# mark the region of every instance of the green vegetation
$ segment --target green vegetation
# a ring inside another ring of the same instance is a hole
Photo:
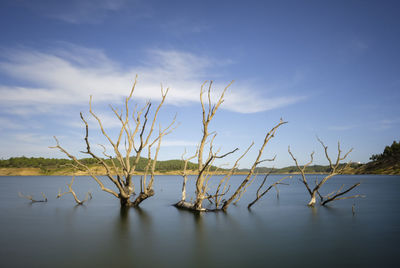
[[[372,161],[366,164],[351,164],[348,173],[355,174],[400,174],[400,142],[394,141],[391,146],[386,146],[382,154],[375,154],[370,157]],[[50,175],[61,170],[72,170],[72,161],[68,159],[45,158],[41,157],[36,158],[22,156],[24,157],[13,157],[6,160],[0,160],[0,168],[39,168],[41,173]],[[182,171],[184,166],[184,161],[180,160],[169,160],[165,161],[157,161],[156,166],[156,171],[162,173],[178,171]],[[307,173],[329,173],[331,167],[320,165],[314,165],[307,168]],[[288,167],[273,169],[272,172],[276,174],[295,173],[299,170],[294,166],[290,166]],[[141,158],[136,168],[136,171],[143,172],[147,164],[147,158]],[[85,164],[91,167],[99,167],[99,166],[95,159],[90,158],[80,159]],[[261,173],[265,173],[270,172],[271,168],[263,167],[258,167],[254,172]],[[188,162],[187,170],[197,170],[197,164]],[[238,172],[248,172],[248,169],[239,169]],[[110,164],[110,159],[104,160]],[[211,170],[216,170],[216,167],[212,167]],[[130,161],[134,161],[132,157]]]
[[[372,155],[370,159],[373,160],[372,161],[360,167],[356,172],[358,174],[400,174],[400,142],[394,141],[391,146],[386,146],[383,152],[384,153]]]
[[[32,157],[24,157],[13,157],[9,159],[5,160],[0,160],[0,168],[40,168],[44,174],[49,174],[53,173],[58,170],[72,170],[73,161],[68,159],[43,158],[43,157],[36,158]],[[160,172],[179,171],[183,170],[184,165],[184,161],[180,160],[169,160],[165,161],[157,161],[156,166],[156,171]],[[136,171],[143,172],[145,169],[148,161],[147,158],[140,158],[138,165],[136,167]],[[81,162],[90,167],[94,167],[99,166],[96,160],[91,158],[85,158],[80,160]],[[196,170],[198,165],[193,163],[188,162],[187,170]],[[111,160],[107,159],[106,162],[111,165]],[[216,168],[212,166],[211,170],[215,170]],[[118,167],[119,162],[115,161],[115,162]],[[131,161],[135,160],[132,156]]]
[[[385,162],[392,163],[394,164],[399,162],[400,160],[400,142],[393,141],[392,145],[390,146],[386,146],[383,153],[382,154],[372,155],[370,159],[371,160],[374,162]]]

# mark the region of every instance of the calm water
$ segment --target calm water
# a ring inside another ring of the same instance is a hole
[[[180,198],[181,178],[177,176],[158,176],[155,185],[156,195],[142,204],[142,208],[121,211],[118,200],[106,193],[100,192],[89,177],[77,177],[73,187],[81,198],[87,190],[92,190],[93,198],[84,206],[75,206],[71,195],[55,199],[59,188],[65,189],[71,177],[0,177],[0,258],[2,267],[139,267],[145,265],[149,267],[324,267],[400,267],[400,176],[368,176],[339,176],[331,180],[323,192],[327,193],[345,183],[349,185],[359,181],[363,183],[353,192],[365,194],[367,198],[336,201],[328,207],[318,207],[314,209],[307,207],[308,197],[304,187],[296,177],[290,181],[290,186],[281,186],[279,200],[274,190],[269,193],[248,212],[247,205],[255,195],[256,185],[251,186],[237,206],[231,206],[227,213],[209,213],[197,215],[170,206]],[[31,204],[28,200],[17,197],[19,191],[40,198],[41,190],[48,196],[49,202]],[[232,177],[232,183],[237,184],[242,176]],[[281,177],[272,176],[271,182]],[[351,211],[355,203],[355,216]]]

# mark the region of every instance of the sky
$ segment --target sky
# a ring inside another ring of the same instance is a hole
[[[282,119],[289,122],[281,127],[265,149],[263,157],[270,158],[276,155],[275,161],[261,164],[270,167],[282,167],[294,164],[287,151],[289,146],[301,165],[308,161],[310,153],[315,151],[315,164],[327,164],[321,145],[317,142],[317,137],[324,141],[332,158],[336,157],[338,140],[343,151],[354,148],[348,159],[354,162],[368,162],[371,155],[381,153],[385,146],[400,138],[400,34],[400,1],[224,1],[74,0],[68,1],[34,0],[1,0],[0,6],[0,159],[19,156],[60,158],[65,156],[56,150],[47,148],[55,144],[52,136],[57,136],[62,146],[77,157],[83,157],[80,151],[84,150],[84,127],[78,113],[82,112],[89,122],[90,140],[94,147],[100,144],[108,145],[100,133],[100,129],[89,113],[89,97],[93,95],[93,109],[102,120],[108,133],[114,138],[121,126],[108,105],[121,108],[137,74],[138,78],[132,104],[141,107],[149,100],[156,106],[161,98],[160,87],[170,88],[165,104],[161,109],[158,123],[166,127],[176,115],[179,124],[175,130],[163,139],[159,160],[180,159],[184,151],[193,154],[201,137],[202,122],[199,96],[201,84],[206,81],[213,81],[212,100],[216,100],[224,87],[234,80],[228,90],[224,101],[210,125],[210,131],[217,132],[213,147],[224,153],[239,147],[239,152],[215,163],[219,165],[231,164],[254,140],[255,146],[240,163],[241,168],[251,167],[266,133]]]

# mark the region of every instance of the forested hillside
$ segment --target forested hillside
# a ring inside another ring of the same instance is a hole
[[[370,159],[372,161],[362,166],[356,173],[359,174],[400,174],[400,142],[394,141],[391,146],[386,146],[383,152],[384,153],[372,155]]]
[[[370,156],[372,161],[366,164],[351,164],[346,173],[355,174],[400,174],[400,142],[394,141],[391,146],[386,146],[382,153]],[[45,158],[41,157],[36,158],[35,157],[14,157],[4,160],[0,160],[0,168],[7,169],[35,168],[40,170],[39,173],[44,175],[61,174],[68,174],[73,172],[72,161],[68,159]],[[183,170],[184,161],[180,160],[169,160],[165,161],[157,161],[155,170],[159,173],[173,172],[177,174]],[[318,165],[308,166],[306,173],[329,173],[330,170],[329,166]],[[295,165],[283,168],[273,169],[271,173],[297,173],[298,171]],[[96,170],[100,167],[97,163],[95,159],[89,158],[80,160],[85,164]],[[141,158],[136,168],[136,172],[144,172],[147,162],[147,158]],[[256,168],[256,173],[266,173],[271,171],[271,168],[263,167]],[[187,169],[193,171],[197,170],[197,164],[189,162]],[[249,169],[239,169],[239,173],[247,172]],[[104,160],[111,165],[111,159]],[[13,171],[5,174],[13,175]],[[213,166],[211,170],[217,169]],[[221,173],[225,170],[220,169]],[[102,173],[99,168],[98,172]]]
[[[45,174],[51,174],[57,171],[64,170],[72,170],[73,161],[68,159],[45,158],[23,157],[13,157],[9,159],[4,160],[0,160],[0,168],[38,168]],[[157,161],[156,166],[156,171],[160,172],[164,172],[177,171],[183,170],[184,165],[184,161],[180,160],[168,160],[166,161]],[[148,161],[146,158],[141,158],[136,168],[136,171],[140,172],[144,171]],[[93,168],[97,167],[98,165],[96,160],[91,158],[85,158],[80,161]],[[188,162],[187,170],[197,170],[197,164],[192,163]],[[111,165],[111,159],[106,159],[105,161]],[[114,162],[118,165],[118,160]],[[212,167],[212,170],[215,170],[215,167]],[[133,161],[133,158],[130,159]]]

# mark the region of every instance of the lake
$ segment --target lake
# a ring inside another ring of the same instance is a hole
[[[231,205],[227,212],[195,214],[177,209],[171,205],[179,201],[182,179],[178,176],[157,176],[155,182],[155,196],[143,202],[140,209],[121,210],[117,199],[99,189],[90,177],[77,177],[73,187],[80,198],[90,189],[94,198],[82,206],[76,206],[70,194],[56,200],[59,187],[64,191],[72,177],[56,176],[0,177],[0,257],[1,267],[209,267],[400,267],[400,176],[361,175],[357,176],[342,175],[332,178],[321,191],[326,194],[339,187],[343,183],[349,186],[359,181],[363,183],[351,193],[366,194],[365,198],[334,201],[327,207],[308,208],[307,204],[309,197],[305,188],[298,180],[298,175],[288,181],[290,186],[280,185],[279,198],[273,189],[249,211],[246,205],[253,200],[261,177],[250,187],[237,205]],[[38,199],[42,198],[40,192],[44,192],[49,199],[47,203],[32,203],[17,196],[19,191],[25,194],[32,194]],[[243,176],[234,176],[231,180],[233,185],[237,185]],[[188,191],[193,193],[195,179],[191,178]],[[268,180],[272,183],[283,176],[273,175]],[[321,175],[311,175],[312,180]]]

